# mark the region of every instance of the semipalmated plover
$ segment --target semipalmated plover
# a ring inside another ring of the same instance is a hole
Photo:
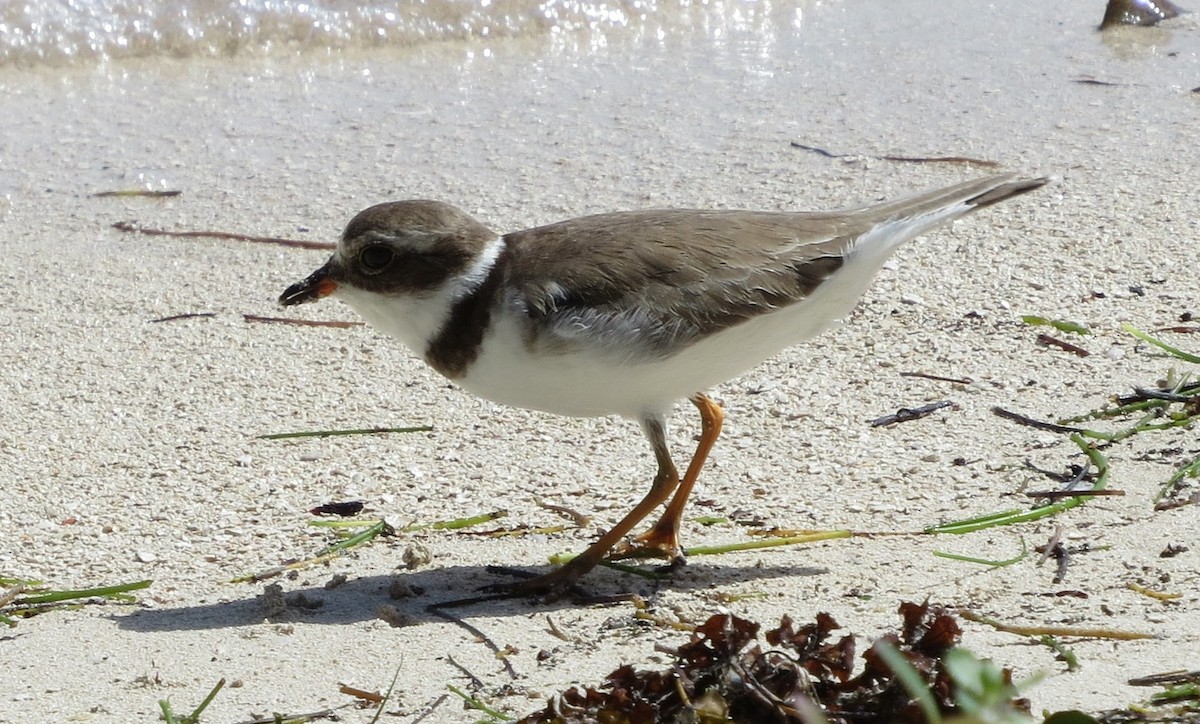
[[[734,377],[793,344],[818,334],[852,309],[886,259],[903,241],[968,213],[1040,187],[1048,180],[997,175],[874,205],[829,212],[716,211],[671,209],[598,214],[500,236],[454,206],[426,199],[391,202],[370,207],[352,218],[331,258],[305,280],[287,288],[279,302],[290,306],[336,294],[377,329],[399,339],[440,373],[472,393],[502,404],[570,416],[619,415],[638,420],[652,447],[659,468],[648,493],[631,511],[569,564],[507,588],[514,592],[559,594],[601,561],[652,511],[670,499],[659,521],[623,552],[651,552],[682,561],[679,532],[683,507],[722,425],[723,411],[703,391]],[[678,400],[687,398],[700,410],[701,438],[682,479],[671,459],[665,436],[666,419]]]

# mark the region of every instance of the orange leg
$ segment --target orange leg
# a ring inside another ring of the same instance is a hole
[[[724,417],[723,408],[704,394],[698,394],[689,399],[699,410],[702,422],[701,437],[683,478],[662,516],[651,529],[635,538],[635,545],[625,547],[617,553],[617,557],[665,556],[674,564],[683,562],[684,558],[682,548],[679,542],[679,534],[684,508],[707,457],[720,433]]]
[[[582,553],[551,573],[511,584],[497,584],[487,589],[514,595],[543,593],[552,599],[561,594],[605,558],[611,549],[627,535],[651,512],[668,499],[680,482],[678,473],[670,457],[665,436],[664,421],[660,416],[642,418],[642,426],[653,447],[658,466],[658,470],[650,490],[634,509]]]

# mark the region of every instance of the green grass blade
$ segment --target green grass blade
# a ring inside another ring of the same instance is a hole
[[[377,724],[383,712],[386,705],[390,699],[394,691],[395,687],[400,671],[400,667],[397,667],[390,685],[379,704],[369,724]]]
[[[802,535],[756,540],[713,546],[698,546],[685,549],[684,554],[689,556],[718,555],[733,552],[802,544],[834,539],[849,538],[853,536],[853,532],[849,530],[831,530],[829,531],[817,531]]]
[[[654,580],[659,580],[663,578],[661,574],[649,568],[638,566],[607,560],[602,560],[598,565],[614,570]],[[576,557],[576,554],[566,553],[559,553],[548,556],[548,560],[551,564],[558,565],[564,565]]]
[[[478,699],[468,694],[452,684],[447,684],[447,688],[453,693],[460,697],[469,708],[482,712],[495,720],[502,721],[513,721],[514,718],[506,715],[490,707]]]
[[[351,521],[337,520],[309,521],[309,525],[337,529],[366,527],[362,530],[326,547],[311,557],[289,563],[264,571],[243,575],[230,580],[231,583],[245,583],[261,581],[289,571],[298,570],[322,563],[337,557],[355,547],[362,545],[379,536],[396,534],[396,530],[385,520],[355,520]],[[475,516],[412,526],[403,529],[399,532],[409,532],[430,529],[453,530],[483,523],[506,515],[506,511],[496,511]]]
[[[1151,695],[1151,701],[1158,704],[1183,700],[1200,699],[1200,684],[1193,682],[1190,682],[1179,685],[1165,688],[1165,690]]]
[[[1055,320],[1033,315],[1022,315],[1021,320],[1026,324],[1032,326],[1050,326],[1059,331],[1083,335],[1088,335],[1092,334],[1091,330],[1086,326],[1073,322],[1062,320]]]
[[[929,527],[924,530],[926,534],[950,534],[959,535],[989,528],[1033,521],[1055,515],[1080,505],[1087,501],[1088,495],[1064,499],[1028,510],[1010,510],[969,519]],[[1109,469],[1107,460],[1100,451],[1092,447],[1081,434],[1071,434],[1071,440],[1077,444],[1088,457],[1091,463],[1097,470],[1097,478],[1091,490],[1103,490],[1108,485]]]
[[[1012,565],[1019,562],[1027,557],[1028,553],[1026,543],[1023,537],[1021,539],[1021,552],[1016,556],[1012,558],[997,561],[972,557],[940,551],[933,551],[933,555],[939,557],[947,559],[996,567],[1002,567]]]
[[[976,517],[928,527],[924,529],[924,533],[935,534],[959,534],[972,532],[1000,525],[1007,525],[1010,519],[1025,512],[1021,509],[1011,509]]]
[[[221,678],[201,703],[187,718],[189,722],[198,722],[201,714],[212,702],[221,689],[225,686],[226,682],[225,678]]]
[[[1189,353],[1179,349],[1157,339],[1127,323],[1123,323],[1122,329],[1145,342],[1157,347],[1182,360],[1195,364],[1200,364],[1200,356]]]
[[[385,520],[381,520],[364,530],[343,540],[328,546],[316,554],[316,558],[336,553],[340,554],[350,549],[365,543],[385,532],[389,527]]]
[[[455,530],[473,526],[492,521],[503,517],[508,514],[506,510],[499,510],[491,512],[447,521],[438,521],[424,527],[435,530]],[[406,531],[411,529],[405,528]]]
[[[1154,502],[1158,503],[1164,498],[1172,494],[1177,486],[1186,478],[1200,476],[1200,455],[1178,470],[1171,477],[1160,489],[1154,498]]]
[[[943,720],[940,712],[927,684],[912,665],[894,645],[885,639],[880,639],[873,647],[907,691],[917,702],[928,724],[940,724]]]
[[[311,527],[331,528],[335,529],[352,528],[360,528],[373,526],[378,524],[383,521],[379,519],[319,519],[310,521],[306,524]]]
[[[13,604],[22,605],[34,605],[58,602],[83,598],[100,597],[117,598],[130,591],[144,589],[152,585],[152,580],[145,580],[132,583],[86,589],[56,591],[22,596],[15,600]]]
[[[740,542],[713,546],[700,546],[683,549],[685,557],[709,555],[717,555],[734,552],[800,544],[851,537],[855,534],[849,530],[831,530],[829,531],[817,531],[802,535]],[[663,577],[658,572],[641,567],[605,560],[600,565],[616,570],[648,578],[658,579]],[[575,557],[573,554],[557,554],[550,556],[549,561],[556,565],[563,565]],[[638,557],[636,550],[630,559]]]

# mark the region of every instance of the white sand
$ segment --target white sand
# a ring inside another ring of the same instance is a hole
[[[1081,459],[1069,441],[994,418],[994,404],[1046,418],[1094,409],[1109,395],[1162,378],[1172,365],[1119,330],[1124,320],[1150,330],[1200,311],[1198,108],[1200,15],[1106,38],[1093,31],[1103,5],[948,3],[934,14],[918,1],[697,9],[694,19],[621,31],[296,59],[123,63],[92,71],[0,70],[0,244],[3,251],[0,382],[0,576],[35,578],[65,589],[153,578],[137,605],[87,608],[24,620],[0,642],[0,721],[153,721],[160,697],[189,712],[220,677],[241,684],[218,695],[206,722],[342,705],[339,683],[380,691],[399,669],[394,710],[415,718],[464,678],[448,655],[484,681],[483,699],[518,715],[574,682],[594,683],[620,663],[663,667],[655,643],[680,644],[684,634],[637,625],[631,607],[499,602],[459,612],[501,646],[512,645],[516,681],[470,633],[428,615],[423,607],[495,580],[483,565],[542,566],[548,554],[580,549],[646,490],[653,462],[636,426],[620,419],[569,420],[497,407],[454,390],[398,345],[371,332],[244,323],[241,314],[277,315],[276,295],[323,260],[322,252],[118,234],[111,222],[332,240],[354,211],[381,200],[425,196],[454,202],[501,231],[596,211],[659,206],[821,209],[883,198],[988,172],[965,167],[826,158],[788,146],[792,139],[845,153],[981,157],[1025,173],[1062,175],[1061,184],[982,213],[903,249],[847,325],[714,391],[727,404],[728,427],[698,488],[696,514],[754,516],[781,527],[901,531],[1029,503],[1018,491],[1050,485],[1021,467],[1025,459],[1052,469]],[[727,606],[770,627],[786,612],[802,622],[825,610],[863,637],[895,627],[899,601],[928,599],[1022,624],[1062,624],[1154,633],[1153,641],[1071,641],[1084,669],[1065,674],[1048,649],[968,623],[963,643],[1026,676],[1050,673],[1030,694],[1037,709],[1122,707],[1150,693],[1124,685],[1127,677],[1200,666],[1196,506],[1154,513],[1152,497],[1177,464],[1197,453],[1194,431],[1147,436],[1109,451],[1118,497],[1100,498],[1053,519],[965,536],[861,539],[696,560],[660,588],[602,570],[585,581],[596,592],[642,591],[656,610],[702,621],[720,607],[716,596],[760,593]],[[558,524],[562,519],[532,502],[539,496],[595,515],[593,529],[496,540],[446,532],[402,537],[278,582],[326,605],[266,622],[258,585],[226,583],[229,578],[313,553],[329,542],[305,510],[327,500],[364,498],[371,514],[424,522],[507,508],[506,526]],[[933,549],[1002,560],[1045,541],[1060,524],[1076,554],[1061,585],[1034,557],[997,571],[935,557]],[[1038,346],[1020,313],[1070,319],[1091,326],[1087,359]],[[278,442],[254,439],[269,432],[429,423],[432,434]],[[917,422],[872,430],[868,419],[946,397],[960,406]],[[172,200],[91,199],[90,192],[144,186],[184,190]],[[743,540],[743,528],[687,526],[685,545]],[[673,421],[676,455],[686,457],[696,425],[689,408]],[[400,554],[415,541],[429,547],[432,563],[404,572]],[[310,318],[354,319],[346,307],[332,302],[295,313]],[[471,721],[453,696],[424,721]],[[902,370],[974,379],[965,387],[903,377]],[[1133,582],[1183,596],[1165,604],[1128,590]],[[386,590],[399,577],[425,593],[391,601]],[[394,629],[375,614],[389,604],[415,623]],[[150,325],[157,316],[214,311],[216,318]],[[547,632],[546,614],[580,643],[566,643]],[[1158,557],[1169,542],[1193,549],[1174,558]],[[349,582],[329,592],[322,585],[340,572]],[[1120,85],[1079,85],[1082,76]]]

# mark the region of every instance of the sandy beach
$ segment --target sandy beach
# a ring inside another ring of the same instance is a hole
[[[1050,649],[979,624],[965,624],[963,645],[1024,677],[1046,675],[1028,694],[1034,710],[1121,708],[1150,696],[1128,678],[1200,666],[1200,506],[1154,510],[1159,487],[1200,449],[1190,428],[1139,436],[1106,449],[1115,496],[1100,497],[1052,518],[960,536],[915,535],[930,525],[1033,504],[1023,493],[1055,484],[1024,464],[1061,471],[1086,459],[1066,435],[1021,426],[991,413],[996,405],[1047,421],[1100,408],[1110,396],[1196,369],[1160,354],[1121,329],[1184,326],[1200,311],[1200,14],[1152,28],[1097,33],[1103,3],[979,3],[867,2],[713,3],[609,28],[371,48],[178,59],[155,57],[78,66],[0,66],[0,277],[4,291],[0,323],[0,574],[70,589],[152,579],[135,604],[92,606],[31,617],[0,633],[0,723],[157,721],[161,698],[189,712],[222,677],[228,682],[204,717],[222,723],[345,705],[339,686],[395,691],[381,721],[471,722],[451,684],[518,718],[572,684],[596,685],[621,663],[661,669],[686,634],[635,620],[633,606],[497,601],[455,611],[502,649],[515,675],[471,632],[426,610],[496,580],[492,563],[542,571],[550,554],[580,551],[646,492],[655,464],[636,423],[619,419],[568,419],[496,406],[457,390],[400,345],[364,327],[324,328],[248,322],[243,315],[358,321],[340,302],[280,311],[277,295],[324,261],[326,253],[227,240],[151,237],[112,229],[117,221],[170,230],[211,230],[332,242],[356,211],[385,199],[430,198],[451,202],[500,232],[600,211],[661,207],[831,210],[996,172],[967,162],[909,163],[884,156],[969,158],[1058,183],[916,240],[898,253],[845,324],[710,392],[726,406],[727,424],[688,511],[730,522],[685,526],[685,546],[748,541],[752,527],[901,533],[693,559],[661,583],[598,569],[584,583],[595,594],[640,593],[654,612],[698,623],[722,609],[773,627],[784,613],[805,623],[824,610],[864,641],[896,627],[900,602],[926,600],[1021,625],[1065,625],[1151,633],[1147,640],[1066,639],[1082,668],[1068,673]],[[318,552],[335,539],[307,511],[331,500],[365,500],[366,516],[408,525],[507,510],[484,530],[563,526],[563,531],[495,537],[429,530],[380,540],[329,563],[255,584],[228,581]],[[1036,554],[998,569],[934,556],[934,550],[1000,561],[1047,542],[1058,528],[1072,555],[1063,581]],[[1093,334],[1068,337],[1090,356],[1042,345],[1021,315],[1076,321]],[[430,425],[432,432],[272,441],[257,438],[271,432]],[[873,418],[942,399],[955,404],[918,421],[871,428]],[[671,420],[676,459],[690,452],[698,422],[687,404]],[[136,188],[183,191],[170,198],[94,197],[96,192]],[[1200,334],[1160,333],[1170,343],[1200,354]],[[591,515],[581,528],[537,500]],[[262,598],[269,583],[293,598],[283,610]],[[420,545],[432,558],[410,571],[403,554]],[[373,710],[345,708],[340,721],[370,722]],[[970,381],[953,383],[902,375],[907,371]],[[212,315],[161,323],[152,320],[191,312]],[[1159,601],[1130,585],[1181,596]]]

